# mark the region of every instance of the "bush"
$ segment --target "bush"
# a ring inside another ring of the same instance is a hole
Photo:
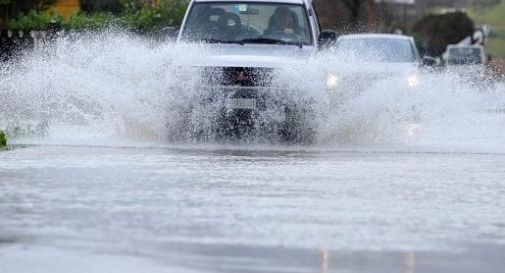
[[[0,148],[5,148],[7,145],[7,139],[5,133],[2,131],[0,131]]]
[[[175,0],[165,0],[167,1],[162,1],[159,7],[143,7],[138,10],[130,8],[123,16],[123,21],[126,27],[127,27],[143,31],[147,30],[158,29],[163,27],[177,25],[181,24],[187,5],[187,1]]]
[[[98,29],[110,26],[121,25],[120,18],[111,14],[113,13],[104,12],[90,13],[80,12],[75,14],[66,20],[62,20],[61,24],[63,29],[72,30],[81,30],[90,29],[88,30]]]
[[[420,39],[421,49],[427,54],[433,56],[440,56],[446,49],[447,45],[457,43],[468,36],[473,34],[474,28],[474,23],[465,13],[459,12],[451,13],[439,15],[430,14],[424,17],[414,25],[413,30],[416,33],[413,35]]]

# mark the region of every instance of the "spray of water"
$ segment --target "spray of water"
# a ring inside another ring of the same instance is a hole
[[[211,90],[202,88],[202,68],[192,65],[182,65],[180,61],[196,64],[209,55],[204,46],[198,45],[176,45],[172,43],[157,43],[120,31],[111,31],[59,38],[53,46],[26,52],[15,61],[0,65],[0,128],[6,128],[15,143],[98,145],[166,145],[172,142],[215,142],[218,129],[216,119],[222,102],[205,102]],[[323,149],[377,147],[414,150],[452,150],[472,152],[505,152],[505,92],[505,86],[499,82],[483,84],[440,71],[422,73],[418,86],[409,86],[404,75],[376,81],[356,78],[353,84],[334,94],[326,91],[326,75],[335,71],[359,71],[364,68],[339,61],[334,53],[320,53],[304,67],[287,67],[278,70],[269,92],[275,97],[310,108],[305,117],[308,126],[317,132],[315,146]],[[266,110],[257,118],[264,127],[261,134],[253,134],[244,142],[261,143],[278,141],[274,122],[284,119],[281,110],[267,103]]]

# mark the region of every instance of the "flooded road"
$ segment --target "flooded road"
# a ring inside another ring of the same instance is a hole
[[[505,154],[385,152],[296,148],[213,146],[158,148],[128,148],[49,146],[22,146],[0,154],[0,272],[68,272],[69,267],[78,272],[459,272],[501,272],[505,266]]]
[[[197,62],[208,54],[199,47],[178,47],[172,44],[155,45],[131,34],[112,32],[58,40],[53,51],[27,52],[18,61],[0,66],[0,129],[5,130],[13,147],[0,153],[0,273],[179,272],[312,272],[502,273],[505,263],[505,88],[504,82],[477,83],[440,71],[422,72],[418,86],[410,88],[406,79],[400,76],[370,82],[367,77],[354,82],[359,92],[352,88],[339,95],[356,94],[331,105],[330,98],[340,96],[325,89],[326,73],[355,70],[367,74],[366,67],[340,63],[324,53],[301,70],[279,71],[280,96],[303,103],[308,95],[315,115],[309,117],[319,134],[312,145],[304,147],[252,138],[231,146],[211,138],[190,138],[191,134],[216,124],[208,108],[199,108],[189,117],[181,119],[181,112],[200,91],[199,72],[189,73],[174,64],[175,56]],[[263,118],[274,120],[279,119],[277,108],[271,108]],[[170,140],[170,134],[183,136],[182,145]],[[301,94],[282,90],[304,90]]]

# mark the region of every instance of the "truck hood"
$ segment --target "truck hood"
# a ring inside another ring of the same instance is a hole
[[[275,45],[253,44],[246,44],[242,45],[236,44],[208,44],[196,47],[188,48],[188,50],[196,50],[194,58],[188,58],[187,56],[175,57],[173,61],[175,65],[180,66],[232,67],[260,67],[273,68],[289,66],[295,66],[307,63],[310,56],[315,51],[315,47],[311,46],[303,46],[302,48],[294,45]],[[188,45],[179,45],[183,47]]]

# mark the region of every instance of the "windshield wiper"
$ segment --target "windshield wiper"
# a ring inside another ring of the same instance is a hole
[[[248,38],[240,40],[239,41],[243,43],[255,43],[274,44],[291,45],[295,45],[301,48],[302,48],[303,44],[302,42],[298,42],[286,41],[278,39],[268,38],[262,37],[259,37],[255,38]]]
[[[238,44],[243,45],[245,44],[241,41],[231,40],[223,40],[211,38],[204,38],[199,40],[208,43],[215,43],[232,44]]]

